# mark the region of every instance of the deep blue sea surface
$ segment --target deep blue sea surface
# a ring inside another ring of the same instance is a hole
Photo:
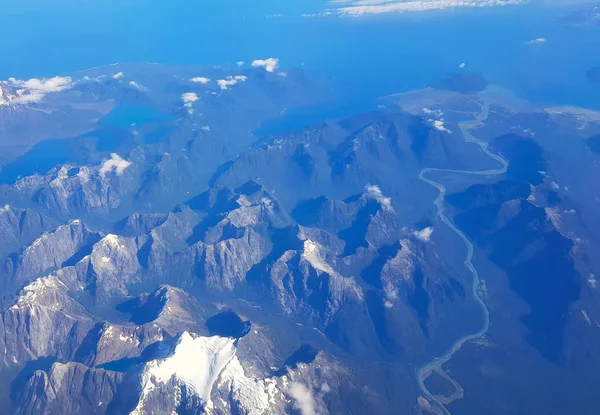
[[[154,106],[146,105],[135,105],[122,103],[116,107],[99,121],[100,125],[122,128],[126,128],[149,123],[167,121],[173,118],[171,115],[162,113]]]
[[[580,26],[568,26],[557,21],[567,13],[563,7],[549,8],[534,3],[527,5],[400,14],[353,19],[301,17],[301,13],[315,13],[326,7],[323,0],[265,0],[258,2],[238,0],[105,0],[101,1],[43,0],[3,1],[3,23],[0,27],[0,37],[8,41],[0,42],[0,79],[15,77],[51,76],[114,62],[145,61],[178,64],[206,64],[233,65],[240,60],[246,61],[273,56],[280,58],[282,67],[303,65],[309,69],[353,85],[357,102],[373,97],[427,86],[447,74],[459,70],[458,65],[464,62],[467,68],[481,73],[492,82],[515,90],[521,95],[544,103],[569,104],[600,108],[600,85],[587,83],[584,71],[595,65],[600,65],[600,31]],[[546,44],[528,45],[523,43],[535,38],[547,38]]]

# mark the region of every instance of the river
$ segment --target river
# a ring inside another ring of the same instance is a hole
[[[482,151],[488,156],[501,164],[501,168],[488,170],[472,171],[431,168],[424,168],[419,175],[420,180],[438,189],[440,193],[433,203],[436,209],[438,218],[458,235],[464,243],[467,249],[466,257],[464,262],[465,266],[472,275],[472,291],[473,297],[480,307],[484,317],[484,321],[480,330],[475,333],[468,334],[456,340],[445,354],[435,358],[418,369],[417,375],[420,389],[430,406],[429,411],[438,414],[450,415],[449,410],[445,406],[457,398],[443,399],[445,397],[434,396],[428,389],[425,384],[426,379],[434,372],[438,372],[452,383],[457,391],[458,397],[462,397],[462,389],[459,384],[443,372],[442,366],[452,358],[461,348],[467,342],[481,338],[486,334],[489,328],[489,311],[480,293],[480,278],[477,270],[472,262],[474,246],[461,230],[456,227],[446,215],[444,203],[447,188],[442,184],[426,177],[429,173],[441,172],[482,176],[494,176],[506,173],[508,165],[507,161],[499,155],[491,152],[488,143],[475,137],[469,130],[476,128],[489,117],[489,102],[483,102],[481,111],[475,120],[464,121],[457,123],[466,142],[479,145]]]

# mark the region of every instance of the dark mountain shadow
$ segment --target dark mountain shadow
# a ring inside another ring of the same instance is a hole
[[[418,117],[414,117],[413,121],[411,123],[408,128],[409,133],[411,138],[411,144],[410,148],[413,153],[418,160],[421,160],[425,152],[429,145],[429,141],[430,135],[432,128],[424,122],[422,118]]]
[[[229,337],[238,339],[243,337],[251,331],[251,321],[243,321],[234,311],[224,311],[209,318],[206,322],[206,326],[211,336],[217,335],[224,337]]]
[[[73,266],[83,259],[86,256],[90,255],[92,252],[95,244],[101,240],[100,234],[91,236],[91,242],[87,244],[80,249],[69,259],[62,263],[61,268],[69,266]]]
[[[231,189],[225,188],[214,188],[206,192],[187,201],[186,204],[193,210],[206,212],[206,217],[199,224],[194,227],[191,235],[187,240],[188,245],[192,245],[204,239],[208,230],[216,225],[225,217],[226,213],[240,206],[236,202],[235,194]]]
[[[522,317],[522,321],[529,328],[528,341],[547,359],[556,363],[562,356],[562,338],[570,305],[579,298],[580,290],[578,283],[579,277],[570,254],[573,243],[553,227],[547,217],[544,209],[533,205],[526,201],[521,201],[517,213],[500,228],[496,229],[497,218],[501,205],[495,204],[476,208],[457,215],[454,219],[455,223],[472,239],[491,250],[489,257],[491,261],[506,272],[511,289],[528,303],[530,310],[528,314]]]
[[[51,356],[46,356],[27,362],[21,371],[19,372],[10,385],[10,397],[13,402],[18,401],[22,393],[28,391],[25,387],[27,383],[35,373],[36,371],[40,370],[46,372],[48,372],[54,363],[58,362],[57,357]]]
[[[511,180],[505,180],[490,184],[476,184],[469,187],[462,193],[457,193],[451,194],[446,197],[446,201],[453,206],[465,210],[475,209],[481,207],[502,203],[511,200],[521,198],[527,198],[531,192],[530,186],[527,182]]]
[[[291,214],[293,219],[299,224],[305,226],[314,226],[314,224],[318,223],[320,214],[321,207],[328,203],[329,199],[325,196],[319,196],[321,197],[308,199],[300,202],[294,209]]]
[[[414,291],[407,293],[407,299],[408,303],[414,311],[416,313],[421,329],[426,337],[429,335],[428,328],[430,296],[429,295],[424,287],[425,281],[423,272],[421,268],[418,266],[413,274],[414,286]]]
[[[119,304],[116,307],[118,311],[131,314],[130,321],[138,325],[141,325],[152,322],[158,318],[169,302],[168,290],[166,287],[162,287],[151,293],[144,293],[137,297]]]
[[[300,363],[309,364],[313,362],[317,356],[320,351],[308,344],[302,344],[291,356],[287,358],[282,367],[271,375],[280,377],[286,374],[289,369],[296,369]]]
[[[284,228],[274,228],[269,230],[270,238],[272,242],[272,248],[270,253],[260,262],[252,267],[246,275],[246,280],[251,283],[264,283],[263,279],[268,273],[268,268],[284,254],[287,250],[300,251],[304,249],[304,242],[298,238],[299,229],[297,225]]]
[[[350,227],[342,230],[338,233],[338,237],[346,243],[342,256],[347,256],[356,253],[357,249],[361,247],[368,248],[368,243],[366,237],[368,232],[368,228],[374,215],[379,211],[381,207],[379,203],[374,200],[369,200],[365,206],[359,210],[355,220]]]
[[[402,248],[401,244],[399,241],[392,245],[382,246],[377,249],[378,256],[366,267],[360,273],[362,279],[373,286],[378,289],[382,289],[381,274],[383,268],[388,261],[395,257]]]
[[[519,136],[515,134],[509,134],[494,139],[491,144],[492,150],[501,153],[509,162],[508,169],[506,174],[509,179],[521,182],[530,183],[537,186],[542,183],[544,179],[541,172],[548,169],[547,163],[543,156],[542,148],[532,139]]]
[[[372,290],[367,292],[365,297],[368,313],[373,325],[375,332],[380,344],[385,351],[391,355],[397,357],[402,354],[402,348],[389,333],[390,324],[386,316],[386,310],[383,297],[379,291]]]
[[[124,358],[108,362],[95,366],[97,369],[101,369],[124,373],[131,373],[133,369],[153,360],[167,357],[173,345],[175,339],[172,337],[165,333],[167,337],[161,342],[156,342],[149,345],[143,350],[140,356],[129,358]]]

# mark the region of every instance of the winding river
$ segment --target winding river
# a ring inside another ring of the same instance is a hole
[[[463,241],[467,249],[466,257],[464,263],[466,267],[472,275],[472,291],[473,297],[480,307],[484,317],[484,321],[480,330],[475,333],[468,334],[456,340],[445,354],[435,358],[418,369],[417,376],[422,395],[429,401],[429,411],[438,414],[451,415],[445,405],[450,403],[456,398],[448,399],[433,395],[428,389],[425,384],[426,379],[435,372],[439,373],[454,385],[458,395],[462,396],[462,389],[459,384],[443,372],[442,366],[452,358],[461,348],[467,342],[481,338],[486,334],[489,328],[489,311],[480,294],[480,278],[477,270],[472,263],[473,253],[473,245],[461,230],[456,227],[444,213],[445,209],[444,205],[446,190],[444,185],[426,177],[429,173],[438,172],[464,174],[482,176],[492,176],[504,174],[507,170],[508,162],[500,156],[491,152],[488,147],[488,143],[476,138],[469,130],[476,128],[489,116],[489,103],[483,102],[481,111],[475,120],[458,122],[458,125],[467,143],[476,143],[486,155],[500,163],[501,168],[478,171],[471,171],[431,168],[424,168],[419,175],[420,180],[438,189],[440,193],[433,203],[442,222],[455,232]]]

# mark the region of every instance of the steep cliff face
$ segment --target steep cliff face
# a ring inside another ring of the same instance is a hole
[[[266,333],[244,330],[239,338],[220,336],[205,336],[186,331],[201,329],[199,321],[206,312],[197,302],[182,290],[164,286],[151,293],[146,293],[123,304],[120,308],[140,324],[114,324],[95,320],[70,294],[70,290],[55,277],[43,277],[24,288],[13,306],[2,314],[4,368],[24,367],[12,385],[13,412],[25,414],[42,413],[74,413],[80,410],[88,410],[97,413],[169,413],[176,411],[187,413],[229,413],[234,412],[251,414],[288,413],[292,406],[297,382],[304,382],[308,394],[314,387],[317,394],[328,393],[319,389],[326,378],[312,371],[325,364],[330,368],[327,373],[331,385],[341,381],[342,367],[325,355],[321,355],[319,364],[312,358],[300,366],[296,364],[274,375],[247,364],[244,360],[259,357],[262,351],[253,347],[244,349],[243,360],[236,351],[247,335],[249,344],[272,344]],[[10,323],[27,321],[27,330],[21,331]],[[218,323],[210,323],[209,328],[213,331]]]
[[[43,234],[20,252],[15,260],[7,263],[5,267],[17,282],[30,280],[74,262],[80,257],[84,256],[87,250],[91,249],[91,246],[101,238],[100,233],[89,230],[81,220],[73,220],[67,224],[59,227],[53,231]]]
[[[45,232],[56,228],[55,222],[32,209],[26,209],[16,208],[6,204],[0,211],[0,237],[3,242],[0,246],[0,257],[4,258],[7,255],[18,251],[21,247],[29,244]]]
[[[474,245],[473,265],[507,280],[494,287],[528,306],[521,316],[501,316],[503,325],[492,322],[514,338],[525,337],[520,350],[559,363],[566,347],[573,362],[592,355],[590,343],[562,342],[569,325],[583,324],[579,331],[592,340],[596,306],[594,263],[594,227],[584,224],[585,203],[575,202],[576,187],[553,181],[550,162],[535,141],[512,133],[486,143],[464,143],[461,126],[478,133],[502,126],[506,117],[484,124],[456,124],[483,110],[477,97],[430,90],[418,92],[410,114],[395,107],[312,125],[296,132],[261,135],[263,127],[300,105],[317,101],[327,92],[301,69],[280,73],[253,68],[181,68],[127,65],[91,70],[66,82],[68,87],[36,102],[16,103],[24,92],[0,81],[0,138],[31,136],[7,153],[0,139],[0,288],[0,402],[10,402],[10,414],[132,413],[287,414],[419,412],[424,404],[414,370],[449,351],[456,340],[481,329],[483,313],[473,291],[473,275],[465,259],[470,245],[441,218],[438,191],[447,192],[443,211]],[[580,145],[576,163],[596,165],[595,134]],[[489,347],[492,337],[468,343],[469,360],[498,349]],[[496,165],[481,149],[497,152],[510,161],[505,175],[494,176]],[[588,191],[596,176],[583,169],[580,200],[595,201]],[[441,120],[442,110],[422,107],[448,96],[455,107]],[[495,369],[479,364],[474,370],[498,381]],[[434,188],[423,183],[421,172],[447,186]],[[81,116],[80,122],[60,128],[67,118]],[[539,115],[550,138],[549,115]],[[492,107],[489,118],[500,117],[501,109]],[[586,292],[585,310],[577,298]],[[478,292],[487,301],[485,283]],[[557,373],[555,366],[542,373]]]
[[[61,363],[54,363],[48,371],[37,370],[22,388],[17,392],[15,397],[18,403],[14,413],[23,414],[33,414],[40,413],[55,414],[79,412],[96,413],[105,413],[111,411],[110,405],[118,391],[118,386],[122,381],[124,374],[91,368],[78,363],[70,362],[65,364]]]
[[[57,359],[69,359],[73,357],[87,333],[94,325],[94,319],[85,309],[82,305],[75,301],[68,295],[66,287],[58,278],[51,276],[37,279],[23,288],[20,292],[13,305],[2,311],[2,321],[1,326],[2,338],[0,342],[3,358],[3,367],[8,368],[20,367],[29,361],[34,361],[41,358],[50,357]]]
[[[116,209],[122,205],[123,199],[127,199],[135,189],[137,179],[135,165],[130,161],[122,158],[115,153],[111,153],[110,158],[104,160],[101,164],[92,167],[71,165],[58,166],[43,175],[39,174],[26,177],[17,181],[11,190],[15,198],[28,199],[42,211],[55,218],[86,217],[95,214],[106,214],[112,209]]]

